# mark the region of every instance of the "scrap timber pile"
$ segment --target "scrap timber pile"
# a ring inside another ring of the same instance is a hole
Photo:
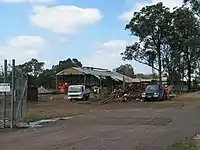
[[[122,85],[117,87],[112,91],[108,91],[103,97],[106,97],[101,100],[100,99],[100,103],[118,102],[134,101],[142,99],[141,98],[141,93],[142,93],[144,89],[142,85],[140,84],[128,84],[124,86],[124,89]]]

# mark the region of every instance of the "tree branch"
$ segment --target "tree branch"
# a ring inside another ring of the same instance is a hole
[[[134,60],[140,63],[148,66],[151,67],[156,70],[159,71],[159,69],[150,65],[149,64],[139,60],[135,58],[133,58]]]

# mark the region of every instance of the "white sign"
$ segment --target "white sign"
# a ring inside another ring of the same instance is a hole
[[[0,92],[10,92],[10,83],[0,83]]]

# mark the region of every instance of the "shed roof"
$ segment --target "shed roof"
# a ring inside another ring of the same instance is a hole
[[[150,82],[154,79],[140,79],[141,82]]]
[[[121,81],[125,80],[125,82],[138,82],[139,84],[140,80],[131,78],[129,77],[116,72],[105,69],[98,68],[86,67],[71,67],[73,68],[69,68],[62,71],[56,74],[57,76],[64,75],[80,75],[89,74],[93,75],[98,78],[102,78],[109,77],[117,81]]]

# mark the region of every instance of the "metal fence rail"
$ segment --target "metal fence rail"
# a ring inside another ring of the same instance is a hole
[[[10,83],[11,87],[11,91],[6,93],[4,93],[0,92],[0,128],[3,128],[8,127],[12,128],[14,127],[24,119],[27,115],[27,88],[28,78],[20,69],[15,66],[15,60],[12,60],[12,64],[8,64],[6,59],[4,62],[4,66],[2,70],[0,70],[0,83]]]

